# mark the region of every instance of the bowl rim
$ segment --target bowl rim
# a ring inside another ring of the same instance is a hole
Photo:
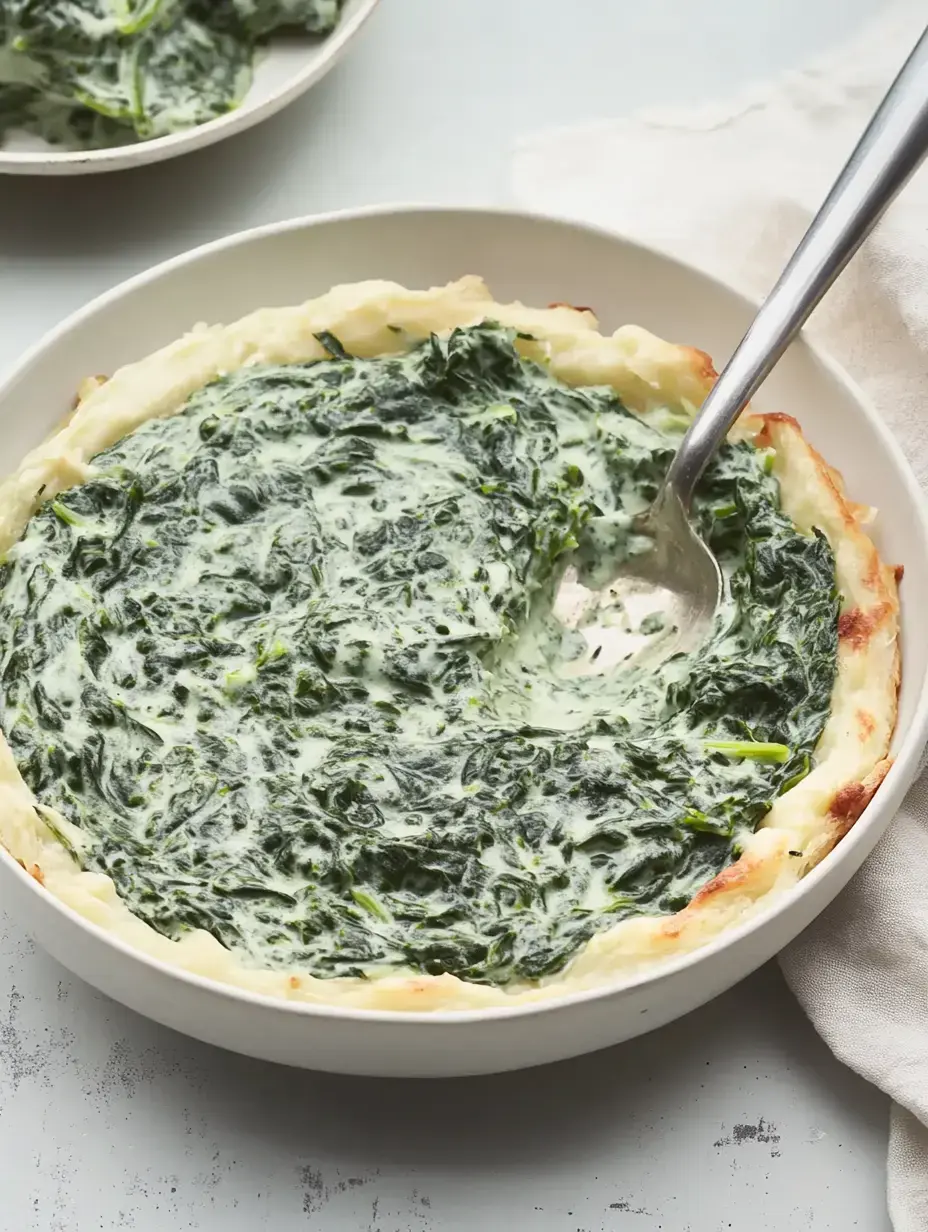
[[[47,176],[115,171],[160,162],[211,145],[235,134],[246,130],[277,113],[299,97],[327,73],[374,12],[380,0],[357,0],[356,10],[341,17],[338,26],[317,44],[318,54],[311,62],[294,74],[290,81],[260,102],[249,105],[247,94],[240,104],[231,111],[199,125],[147,141],[86,151],[6,151],[0,146],[0,174]]]
[[[696,949],[664,961],[651,970],[614,978],[596,987],[511,1006],[493,1006],[454,1010],[387,1010],[292,1001],[229,984],[160,960],[80,914],[43,888],[0,843],[0,863],[59,916],[62,926],[76,926],[145,966],[156,976],[174,978],[207,994],[280,1014],[348,1021],[422,1027],[464,1025],[477,1022],[528,1017],[567,1009],[577,1004],[605,999],[668,980],[759,931],[771,920],[809,896],[837,863],[865,841],[885,810],[880,807],[888,791],[901,797],[917,774],[920,757],[928,741],[928,688],[922,688],[912,719],[883,783],[850,831],[808,875],[763,910]],[[40,356],[54,349],[60,339],[110,305],[181,268],[223,252],[291,232],[391,216],[439,215],[552,224],[635,250],[709,284],[755,311],[759,302],[716,277],[676,257],[602,226],[559,214],[501,206],[425,204],[410,202],[342,209],[261,225],[205,243],[157,264],[115,285],[66,317],[31,346],[0,380],[0,408],[6,395]],[[798,341],[860,407],[891,457],[912,506],[917,510],[921,537],[928,547],[928,502],[900,446],[868,396],[835,360],[801,334]]]

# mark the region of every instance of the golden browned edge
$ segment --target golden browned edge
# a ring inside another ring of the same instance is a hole
[[[718,376],[712,358],[705,352],[696,348],[685,346],[680,348],[691,357],[692,369],[696,377],[706,383],[707,391],[715,382]]]
[[[862,653],[879,629],[893,628],[895,653],[891,686],[894,692],[895,704],[893,727],[898,714],[898,697],[902,669],[898,630],[900,608],[898,590],[904,571],[904,565],[884,565],[871,539],[860,530],[860,519],[866,508],[847,500],[843,476],[809,446],[820,473],[844,508],[846,529],[866,546],[869,558],[864,580],[873,600],[866,606],[857,605],[839,615],[838,629],[839,643],[857,653]],[[829,807],[833,836],[832,841],[821,853],[820,859],[851,829],[873,797],[892,765],[894,760],[886,754],[863,780],[850,782],[836,793]],[[868,712],[858,709],[857,718],[862,740],[873,730],[873,720]],[[793,421],[800,434],[802,429]]]
[[[45,883],[44,873],[41,868],[37,863],[27,867],[24,861],[20,858],[16,858],[16,862],[40,885],[44,887]]]
[[[855,653],[862,653],[878,630],[889,628],[898,634],[899,606],[898,589],[904,570],[902,565],[887,566],[881,560],[874,544],[861,528],[861,520],[870,509],[847,500],[843,476],[808,443],[798,421],[792,416],[778,412],[759,414],[748,409],[744,416],[760,426],[752,438],[760,448],[772,445],[771,429],[778,424],[788,426],[802,438],[814,462],[819,479],[830,491],[841,508],[846,534],[856,540],[868,559],[864,582],[872,598],[866,606],[856,605],[840,614],[838,624],[839,646],[849,648]],[[893,763],[886,746],[883,756],[863,779],[849,781],[835,792],[828,809],[830,832],[825,841],[816,847],[814,858],[806,864],[806,872],[822,860],[851,829],[875,794]],[[667,921],[666,930],[671,936],[677,935],[689,916],[721,894],[749,883],[762,862],[760,857],[745,855],[722,871],[699,891],[687,906]],[[892,730],[898,713],[898,693],[901,680],[901,653],[897,634],[894,639],[894,670],[891,682],[895,700]],[[869,712],[858,710],[859,737],[862,741],[873,731],[874,721]]]

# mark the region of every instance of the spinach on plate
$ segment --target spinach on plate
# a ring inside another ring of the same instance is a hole
[[[341,0],[0,0],[0,137],[12,128],[31,130],[50,142],[81,148],[98,148],[158,137],[214,119],[239,105],[250,86],[257,43],[281,28],[328,34],[338,22]]]

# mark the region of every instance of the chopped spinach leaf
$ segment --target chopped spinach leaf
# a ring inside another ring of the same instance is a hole
[[[823,536],[801,534],[780,510],[778,483],[750,443],[725,444],[698,491],[694,512],[725,573],[726,597],[707,647],[650,671],[621,669],[598,678],[570,674],[576,639],[553,619],[552,597],[567,564],[589,558],[604,520],[627,542],[633,513],[653,497],[679,438],[680,425],[658,428],[629,413],[608,389],[567,387],[518,355],[511,334],[487,324],[429,340],[405,355],[362,361],[327,334],[325,361],[246,368],[201,389],[173,419],[151,421],[96,458],[94,476],[40,509],[0,570],[0,706],[4,730],[28,786],[84,832],[83,866],[108,874],[133,912],[169,938],[202,927],[251,964],[339,976],[409,969],[498,985],[556,974],[594,934],[629,916],[673,913],[733,859],[779,793],[804,775],[827,717],[836,667],[838,601],[832,552]]]
[[[239,105],[250,84],[256,43],[282,27],[318,34],[328,34],[337,24],[342,0],[0,0],[0,140],[7,129],[24,127],[51,142],[82,148],[97,148],[161,136],[214,119]]]

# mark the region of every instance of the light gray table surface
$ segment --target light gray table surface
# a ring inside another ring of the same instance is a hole
[[[68,976],[0,913],[0,1232],[334,1230],[433,1232],[526,1228],[536,1232],[784,1232],[788,1230],[889,1232],[883,1192],[887,1101],[835,1061],[807,1024],[774,965],[675,1025],[605,1053],[541,1070],[494,1078],[424,1083],[349,1079],[291,1071],[222,1053],[150,1024]],[[856,30],[879,0],[395,0],[384,0],[351,54],[311,95],[259,129],[200,154],[136,172],[66,181],[0,179],[0,370],[68,312],[128,275],[200,242],[255,224],[349,205],[398,200],[481,203],[506,201],[509,152],[519,134],[659,103],[702,102],[798,64]]]

